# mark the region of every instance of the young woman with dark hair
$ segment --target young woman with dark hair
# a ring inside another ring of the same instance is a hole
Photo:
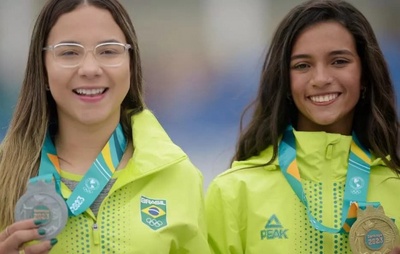
[[[315,253],[381,253],[387,253],[399,244],[400,206],[398,199],[400,192],[400,159],[396,152],[399,126],[396,109],[394,90],[384,58],[370,24],[361,12],[347,2],[331,0],[304,2],[291,10],[277,28],[263,66],[258,95],[253,104],[254,112],[249,124],[241,133],[231,168],[220,175],[210,184],[206,199],[206,211],[209,235],[209,242],[214,253]]]

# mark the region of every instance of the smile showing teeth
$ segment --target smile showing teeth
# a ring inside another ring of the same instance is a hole
[[[328,94],[324,95],[312,96],[309,97],[311,101],[319,103],[329,102],[337,98],[338,96],[338,94],[336,93],[332,94]]]
[[[86,95],[90,96],[102,94],[105,90],[105,88],[98,88],[94,89],[78,89],[74,90],[77,94],[82,95]]]

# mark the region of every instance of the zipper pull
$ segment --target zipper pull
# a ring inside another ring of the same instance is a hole
[[[95,245],[99,245],[100,243],[100,232],[99,232],[97,223],[94,223],[92,227],[93,231],[93,241]]]

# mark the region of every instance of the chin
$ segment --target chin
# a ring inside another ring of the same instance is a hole
[[[90,115],[91,116],[86,115],[84,116],[80,116],[78,121],[82,124],[85,125],[103,125],[108,123],[109,122],[115,121],[114,119],[115,117],[108,116]]]

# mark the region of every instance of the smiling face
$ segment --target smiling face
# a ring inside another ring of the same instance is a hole
[[[121,65],[117,67],[105,67],[99,64],[94,57],[92,51],[88,51],[85,57],[79,66],[72,68],[65,68],[60,65],[54,60],[52,51],[45,51],[45,65],[47,72],[50,91],[57,105],[58,120],[60,128],[68,126],[72,124],[89,125],[96,125],[100,126],[104,124],[116,125],[120,118],[120,110],[121,104],[129,89],[130,81],[129,56],[127,52]],[[61,16],[51,30],[46,45],[53,45],[65,42],[71,42],[81,44],[88,50],[92,49],[98,44],[111,41],[126,44],[126,39],[123,32],[107,10],[88,5],[82,5],[74,10]]]
[[[347,29],[337,22],[322,22],[311,26],[302,31],[295,42],[292,51],[290,67],[290,71],[291,91],[293,100],[299,111],[297,129],[305,131],[323,131],[348,135],[351,133],[354,110],[357,103],[360,97],[361,83],[361,65],[353,37]]]

